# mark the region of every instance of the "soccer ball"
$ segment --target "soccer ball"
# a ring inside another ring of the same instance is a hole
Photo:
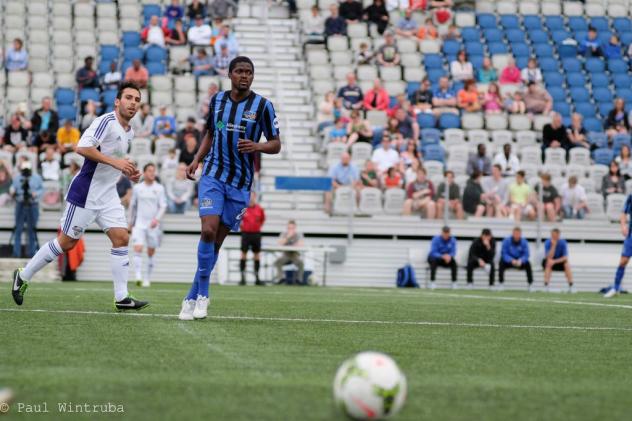
[[[356,419],[381,419],[390,417],[400,411],[405,402],[407,391],[407,385],[406,378],[392,358],[384,354],[376,352],[362,352],[345,361],[338,370],[334,382],[334,398],[337,405],[349,416]]]

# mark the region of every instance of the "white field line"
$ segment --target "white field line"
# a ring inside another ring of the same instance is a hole
[[[361,324],[394,325],[427,326],[461,327],[474,328],[522,329],[561,330],[592,331],[613,331],[632,332],[632,328],[616,327],[584,326],[529,325],[509,324],[474,323],[437,322],[433,321],[399,321],[365,320],[325,319],[294,318],[278,317],[236,316],[209,316],[208,319],[219,320],[267,321],[279,322],[320,323]],[[177,318],[177,314],[143,313],[127,313],[109,312],[65,310],[26,309],[6,308],[0,308],[0,312],[25,312],[84,315],[129,316],[142,317]]]

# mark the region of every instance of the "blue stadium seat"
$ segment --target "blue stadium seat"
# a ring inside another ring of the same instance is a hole
[[[613,75],[613,81],[615,88],[628,88],[632,86],[632,78],[626,73],[621,73]]]
[[[520,23],[518,17],[515,15],[501,15],[500,18],[500,25],[506,29],[513,29],[520,28]]]
[[[570,106],[568,103],[564,102],[555,102],[554,101],[553,110],[557,112],[563,116],[566,117],[570,116],[571,112]]]
[[[107,61],[101,60],[98,67],[99,73],[102,76],[109,72],[110,71],[110,67],[111,61]]]
[[[75,106],[71,105],[58,105],[58,117],[61,123],[65,120],[70,120],[75,121],[77,114],[77,109]]]
[[[608,68],[608,69],[612,74],[627,73],[628,71],[628,66],[626,62],[621,59],[612,59],[607,62]]]
[[[477,16],[478,26],[482,28],[482,29],[495,28],[497,27],[496,17],[494,14],[486,13],[479,13],[481,14],[477,14]]]
[[[594,118],[586,118],[584,121],[584,127],[587,132],[596,132],[600,133],[603,132],[603,126],[600,119]]]
[[[75,101],[75,90],[68,88],[58,88],[55,92],[55,100],[58,106],[65,105],[72,105]]]
[[[583,87],[576,87],[570,88],[570,95],[572,99],[575,103],[588,102],[590,101],[590,95],[588,91],[585,87],[581,86]]]
[[[596,112],[595,108],[593,104],[589,102],[582,102],[578,103],[575,103],[575,112],[579,113],[580,114],[585,118],[595,117],[596,113]]]
[[[590,131],[587,134],[587,139],[591,144],[596,146],[596,148],[603,148],[607,147],[608,143],[608,138],[606,134],[602,132],[598,132]]]
[[[582,65],[580,61],[578,59],[574,58],[566,58],[562,60],[562,67],[566,73],[572,73],[581,72],[582,70]]]
[[[632,32],[623,32],[625,33],[620,33],[620,38],[621,44],[627,48],[631,43],[632,45]]]
[[[507,45],[502,42],[493,42],[488,44],[488,48],[490,56],[491,55],[502,54],[506,54],[509,51]]]
[[[590,20],[590,26],[594,27],[598,32],[607,31],[609,31],[609,26],[608,19],[605,17],[592,17]]]
[[[567,95],[566,90],[559,85],[556,85],[548,87],[547,85],[547,90],[548,92],[551,96],[554,102],[562,102],[566,101],[567,97]]]
[[[160,62],[150,62],[146,64],[146,67],[150,76],[157,75],[162,75],[166,73],[166,67],[164,63]]]
[[[500,30],[496,28],[492,28],[490,29],[485,29],[483,33],[485,39],[487,43],[497,42],[501,42],[503,39],[503,32]]]
[[[125,61],[142,60],[143,56],[143,51],[141,48],[135,47],[129,47],[124,49],[123,53],[123,57]]]
[[[109,106],[113,106],[115,99],[116,99],[117,91],[116,89],[111,89],[103,92],[103,103],[106,107]]]
[[[484,49],[483,45],[479,42],[467,42],[469,43],[465,43],[465,49],[468,55],[484,55]]]
[[[100,92],[93,88],[83,88],[79,93],[79,97],[80,101],[84,102],[90,100],[97,102],[101,101],[100,100]]]
[[[532,30],[534,31],[529,31],[528,34],[529,38],[534,45],[541,44],[548,44],[549,42],[549,37],[547,33],[541,30]]]
[[[555,59],[551,57],[545,57],[540,60],[539,61],[539,66],[542,72],[555,72],[559,71],[559,62]]]
[[[588,57],[590,58],[587,58],[584,66],[587,72],[592,73],[603,73],[605,70],[605,65],[603,61],[601,59],[593,57]]]
[[[632,103],[632,89],[628,88],[620,88],[616,90],[616,96],[620,98],[624,99],[625,103],[627,104]]]
[[[374,127],[372,141],[372,146],[374,147],[379,146],[382,140],[383,136],[384,129],[381,127]]]
[[[145,58],[146,62],[163,62],[167,60],[167,50],[159,46],[153,45],[145,49]]]
[[[514,57],[516,57],[531,56],[531,52],[529,47],[527,44],[521,43],[511,43],[510,45],[512,53],[513,53]]]
[[[606,44],[609,43],[612,33],[611,31],[601,31],[603,32],[599,32],[597,38],[602,44]]]
[[[612,24],[613,28],[620,34],[623,33],[632,32],[632,22],[629,18],[625,17],[617,17],[613,19]]]
[[[408,82],[407,85],[407,96],[410,101],[412,98],[412,97],[417,90],[419,90],[421,83],[419,82]]]
[[[527,67],[529,59],[530,59],[530,55],[522,55],[520,56],[515,56],[515,58],[516,66],[521,69]]]
[[[614,155],[618,155],[622,147],[625,145],[632,149],[631,138],[629,134],[617,134],[612,137],[612,148]]]
[[[570,33],[565,30],[557,30],[552,32],[551,36],[553,40],[556,44],[560,44],[565,40],[573,37],[571,33]]]
[[[525,43],[526,37],[525,32],[519,29],[511,29],[506,32],[506,37],[510,44],[511,43]]]
[[[464,88],[464,83],[461,81],[454,81],[452,84],[452,88],[454,92],[458,92],[462,89]]]
[[[536,30],[541,30],[542,28],[542,24],[540,16],[534,15],[525,15],[523,18],[523,24],[526,30],[529,31]]]
[[[588,29],[588,23],[584,17],[582,16],[572,16],[568,18],[568,26],[570,30],[575,32],[578,31],[587,31]]]
[[[130,66],[131,68],[132,62],[128,60],[126,61],[124,61],[121,66],[121,70],[120,70],[123,75],[124,75],[126,71]]]
[[[608,87],[610,82],[609,78],[606,74],[602,73],[592,73],[591,76],[591,81],[593,88],[606,88]]]
[[[583,73],[578,72],[574,72],[572,73],[567,73],[567,79],[566,77],[567,84],[570,88],[577,87],[582,87],[586,86],[586,78],[585,78]]]
[[[108,61],[117,60],[119,59],[120,51],[120,50],[117,46],[111,45],[101,45],[100,48],[100,60],[104,61]]]
[[[577,57],[577,46],[575,45],[562,45],[558,46],[558,53],[560,58],[572,58]]]
[[[480,42],[481,38],[481,35],[479,30],[475,27],[465,27],[461,29],[461,36],[464,42]]]
[[[432,144],[439,145],[441,138],[441,133],[438,129],[434,128],[426,128],[422,129],[420,134],[421,138],[422,146],[424,147]]]
[[[482,66],[482,65],[484,57],[483,55],[471,55],[470,57],[469,55],[469,60],[472,64],[474,69],[477,70],[483,67]]]
[[[562,17],[563,16],[545,16],[545,27],[550,31],[558,30],[560,29],[564,29],[564,21]]]
[[[600,148],[593,151],[593,159],[596,164],[609,165],[614,158],[614,154],[612,150],[607,148]]]
[[[601,102],[603,103],[598,103],[597,105],[599,112],[599,113],[602,117],[606,118],[608,114],[611,110],[613,106],[612,102]]]
[[[457,55],[459,51],[463,49],[462,45],[459,41],[455,40],[445,40],[443,44],[442,50],[444,54],[449,55]]]
[[[580,42],[585,39],[587,38],[588,31],[583,31],[579,30],[573,32],[573,37],[575,40],[579,40]]]
[[[433,69],[442,68],[443,66],[443,59],[441,55],[437,54],[426,54],[423,59],[426,70]]]
[[[444,113],[440,115],[439,122],[439,127],[442,129],[456,128],[460,128],[461,121],[460,116],[450,113]],[[427,158],[430,159],[432,158]]]
[[[610,102],[610,104],[613,100],[613,96],[610,90],[611,89],[600,87],[602,88],[594,88],[592,94],[593,92],[593,97],[596,102]]]
[[[428,69],[427,72],[427,76],[432,85],[438,82],[440,78],[448,74],[447,73],[443,68],[435,68],[433,69]]]
[[[543,77],[548,89],[549,85],[553,87],[560,87],[564,85],[564,77],[562,73],[558,72],[546,72],[544,74],[543,72]]]
[[[551,45],[547,44],[535,44],[535,54],[539,59],[545,57],[553,57],[553,48]]]
[[[125,31],[122,35],[122,42],[124,47],[136,47],[140,46],[141,42],[141,37],[139,32],[133,31]]]
[[[151,17],[155,15],[160,17],[162,14],[161,8],[159,4],[147,4],[143,6],[143,13],[144,21],[147,22]]]
[[[417,116],[417,121],[419,125],[420,129],[424,129],[435,128],[436,126],[436,122],[435,118],[432,114],[424,113],[419,113]],[[423,135],[422,138],[423,140]]]
[[[438,161],[443,163],[445,159],[445,154],[443,149],[440,145],[434,144],[430,144],[423,149],[424,160],[431,161]]]

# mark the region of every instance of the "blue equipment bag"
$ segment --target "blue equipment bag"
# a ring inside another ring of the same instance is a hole
[[[406,287],[419,288],[419,285],[416,280],[414,268],[409,264],[408,264],[398,270],[397,275],[397,279],[396,281],[397,287],[404,288]]]

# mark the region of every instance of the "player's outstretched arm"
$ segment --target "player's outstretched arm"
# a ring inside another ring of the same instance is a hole
[[[83,157],[96,162],[111,166],[116,169],[122,171],[124,175],[128,177],[132,181],[137,183],[140,178],[140,171],[137,170],[133,163],[125,159],[118,159],[107,156],[102,153],[95,147],[77,147],[76,152]]]
[[[206,156],[209,152],[212,145],[212,139],[210,131],[208,131],[204,137],[196,155],[191,163],[187,168],[186,173],[187,178],[195,181],[195,173],[197,170],[200,162],[203,161]]]
[[[256,143],[251,140],[245,139],[239,139],[237,146],[239,153],[248,153],[259,152],[267,154],[278,154],[281,149],[281,143],[279,138],[277,137],[261,143]]]

